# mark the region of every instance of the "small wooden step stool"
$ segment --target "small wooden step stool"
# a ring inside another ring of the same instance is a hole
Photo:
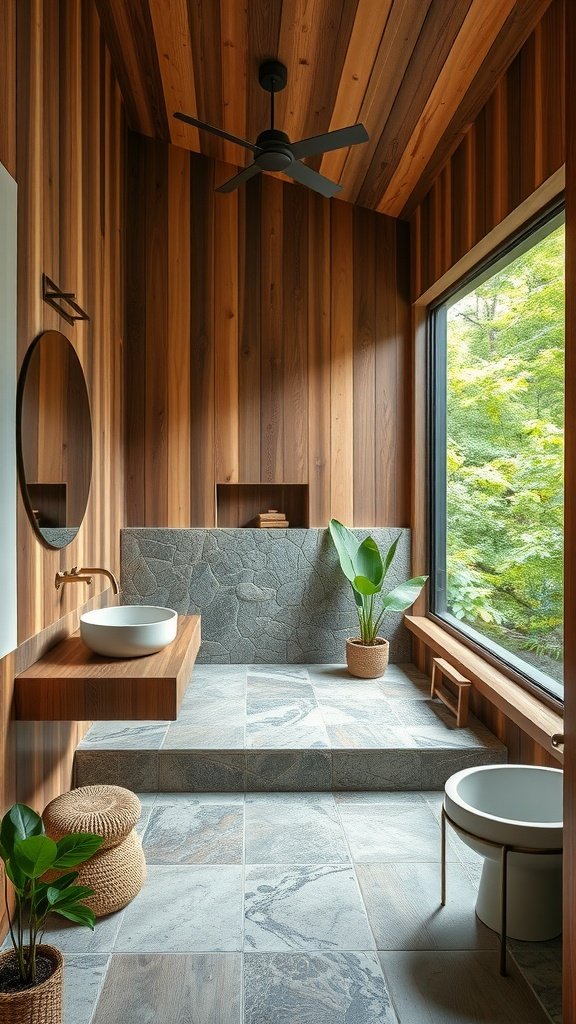
[[[442,658],[434,658],[433,662],[431,682],[431,697],[438,697],[456,717],[456,727],[466,727],[468,721],[469,705],[469,698],[471,686],[471,682],[460,674],[455,668]],[[446,685],[442,686],[442,679],[450,681],[456,688],[456,693]]]

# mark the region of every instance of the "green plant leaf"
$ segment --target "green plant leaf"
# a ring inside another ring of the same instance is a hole
[[[44,834],[44,827],[41,817],[31,808],[23,804],[14,804],[3,818],[0,828],[0,840],[4,852],[1,857],[6,860],[5,854],[10,857],[14,849],[14,844],[17,839],[23,840],[30,837]]]
[[[395,555],[398,544],[400,539],[400,534],[393,542],[390,546],[384,560],[383,575],[383,580],[387,574]]]
[[[6,873],[11,882],[18,893],[22,893],[26,885],[28,880],[25,874],[21,870],[17,864],[12,862],[12,860],[5,861],[5,867]]]
[[[384,568],[380,552],[376,543],[372,537],[367,537],[359,546],[353,563],[356,570],[356,577],[363,577],[369,580],[376,589],[371,592],[376,593],[381,589],[384,573]]]
[[[82,886],[70,886],[63,890],[59,890],[54,886],[48,886],[46,895],[48,902],[52,908],[61,907],[72,906],[89,897],[94,895],[94,890],[88,887]]]
[[[381,589],[381,584],[375,584],[368,578],[366,576],[358,575],[353,579],[353,587],[356,592],[364,597],[367,597],[379,593]]]
[[[78,876],[78,871],[71,871],[51,881],[49,884],[51,888],[62,890],[66,888],[74,882]]]
[[[69,907],[55,907],[53,912],[73,922],[87,926],[94,930],[95,920],[94,912],[89,908],[81,904],[77,904]]]
[[[397,587],[384,597],[382,608],[385,611],[399,612],[403,611],[412,605],[419,595],[428,578],[427,576],[420,576],[407,581]]]
[[[72,833],[57,842],[57,857],[53,864],[54,868],[61,869],[75,867],[88,859],[99,849],[103,842],[103,837],[90,833]]]
[[[53,866],[57,853],[56,843],[46,835],[34,835],[22,840],[16,839],[12,859],[27,878],[34,879],[38,878]]]
[[[345,526],[336,519],[330,519],[329,528],[331,536],[339,557],[341,569],[351,584],[357,574],[354,562],[360,543],[352,532]]]

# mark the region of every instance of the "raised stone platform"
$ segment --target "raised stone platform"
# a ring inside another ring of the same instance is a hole
[[[467,729],[456,729],[453,717],[441,703],[429,700],[429,680],[412,665],[391,665],[381,681],[354,680],[341,665],[196,665],[177,722],[95,722],[75,753],[75,784],[114,783],[142,792],[328,791],[333,790],[441,790],[450,774],[469,766],[506,761],[506,748],[473,716]]]
[[[201,614],[203,641],[198,661],[213,664],[332,663],[342,658],[346,638],[357,633],[358,626],[352,592],[340,569],[336,553],[327,529],[200,529],[131,528],[121,531],[121,582],[123,603],[167,605],[182,614]],[[389,590],[410,577],[410,530],[384,527],[354,531],[361,540],[370,533],[384,552],[399,537],[396,554],[386,579]],[[411,640],[401,614],[386,614],[380,631],[390,642],[390,660],[399,664],[411,660]]]

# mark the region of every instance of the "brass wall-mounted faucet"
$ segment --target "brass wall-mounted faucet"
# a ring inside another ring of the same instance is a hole
[[[112,571],[101,567],[87,567],[81,568],[76,566],[68,571],[58,571],[55,576],[55,587],[57,591],[64,585],[70,583],[78,583],[83,582],[90,585],[93,581],[93,575],[105,575],[111,582],[114,594],[119,594],[119,586],[117,578]]]

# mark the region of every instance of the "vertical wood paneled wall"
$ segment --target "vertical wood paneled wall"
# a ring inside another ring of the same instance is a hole
[[[88,513],[76,541],[61,552],[48,551],[36,540],[19,497],[18,550],[18,650],[0,662],[0,801],[3,809],[17,797],[41,809],[49,799],[70,787],[72,756],[86,723],[15,723],[12,719],[13,675],[37,659],[44,648],[77,627],[78,613],[89,599],[106,603],[105,583],[97,579],[90,589],[68,587],[58,594],[54,587],[55,570],[85,563],[118,569],[122,498],[122,362],[123,294],[122,254],[124,110],[92,0],[3,0],[0,9],[2,56],[0,63],[0,159],[18,182],[18,365],[34,337],[46,329],[59,329],[75,346],[87,379],[92,411],[94,460]],[[69,327],[41,298],[41,272],[75,293],[91,318],[90,323]]]
[[[355,525],[408,525],[409,380],[409,251],[406,225],[374,212],[323,199],[298,186],[264,175],[229,196],[214,193],[214,185],[235,173],[231,167],[134,134],[129,139],[127,206],[126,457],[127,524],[134,526],[212,526],[216,525],[216,483],[280,483],[309,484],[309,525],[324,526],[332,514]]]
[[[554,0],[504,76],[497,84],[489,100],[468,130],[411,218],[412,246],[412,293],[414,300],[429,289],[454,264],[561,166],[565,158],[564,36],[565,0]]]
[[[411,215],[412,296],[415,301],[426,293],[433,294],[437,282],[563,165],[565,158],[565,73],[564,36],[565,0],[554,0],[505,75],[497,83],[490,98],[436,178],[429,192]],[[558,766],[554,758],[477,692],[473,696],[473,710],[508,747],[510,761]],[[425,504],[427,497],[425,458],[420,454],[426,451],[425,419],[415,406],[413,459],[415,466],[412,515],[413,547],[419,562],[415,570],[424,572],[427,514]],[[415,307],[415,365],[420,397],[424,403],[425,373],[425,308]],[[420,666],[430,671],[430,654],[416,647],[415,654]]]

